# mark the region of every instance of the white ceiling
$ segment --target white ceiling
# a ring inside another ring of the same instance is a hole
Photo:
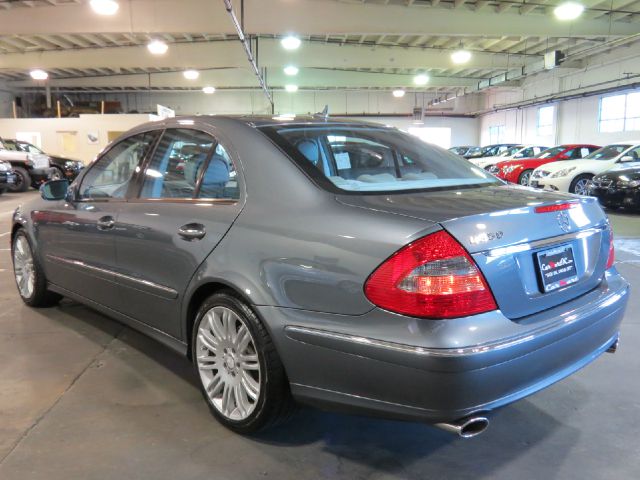
[[[463,88],[511,69],[539,62],[546,51],[559,49],[576,59],[585,58],[607,47],[611,41],[640,41],[640,0],[583,1],[588,10],[576,22],[562,23],[553,18],[552,8],[559,1],[417,0],[244,0],[245,31],[258,39],[257,55],[260,66],[266,68],[268,83],[276,89],[294,81],[302,88],[316,89],[339,88],[351,89],[411,87],[413,74],[424,71],[432,77],[427,90],[447,91]],[[195,89],[209,83],[221,88],[254,88],[258,86],[221,0],[122,0],[116,17],[98,17],[84,0],[0,0],[0,77],[18,89],[43,88],[29,79],[30,68],[45,68],[50,74],[52,87],[70,90],[169,89]],[[288,32],[296,32],[305,41],[298,52],[286,52],[280,47],[278,39]],[[151,38],[160,38],[170,44],[169,52],[163,57],[151,56],[144,47]],[[473,60],[464,66],[454,66],[449,57],[450,53],[461,46],[474,52]],[[185,81],[179,72],[187,67],[202,70],[201,78],[195,82]],[[282,67],[290,63],[299,66],[302,71],[293,81],[282,74]],[[234,6],[239,16],[241,0],[234,0]]]

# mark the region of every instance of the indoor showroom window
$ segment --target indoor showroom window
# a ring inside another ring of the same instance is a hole
[[[537,123],[537,136],[549,136],[553,134],[553,127],[555,110],[555,106],[547,106],[538,108]]]
[[[504,141],[505,125],[499,125],[497,126],[489,126],[489,144],[494,144],[503,143]]]
[[[640,130],[640,92],[603,97],[600,101],[600,107],[599,130],[602,132],[614,132]]]

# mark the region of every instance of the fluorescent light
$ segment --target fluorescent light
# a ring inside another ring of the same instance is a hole
[[[30,71],[30,75],[32,79],[37,80],[44,80],[48,79],[49,76],[47,72],[41,69],[34,69]]]
[[[210,86],[206,86],[201,90],[206,94],[211,94],[215,93],[215,87]]]
[[[161,55],[165,54],[168,50],[168,45],[163,41],[157,39],[149,42],[147,45],[149,52],[155,55]]]
[[[119,4],[114,0],[91,0],[90,5],[94,12],[100,15],[104,15],[108,16],[113,15],[117,12],[119,8]]]
[[[289,84],[287,85],[285,85],[285,90],[292,93],[298,91],[298,87],[297,85]]]
[[[452,61],[456,64],[462,64],[466,63],[471,59],[472,55],[468,50],[461,49],[452,53],[451,56]]]
[[[420,74],[415,76],[413,82],[417,85],[426,85],[429,81],[429,76],[425,74]]]
[[[405,90],[401,89],[397,89],[392,92],[393,96],[397,98],[401,98],[405,96]]]
[[[301,40],[297,37],[293,36],[287,36],[281,40],[281,44],[284,49],[289,50],[294,50],[299,48],[301,44]]]
[[[576,2],[568,1],[560,4],[554,9],[554,13],[556,17],[560,20],[566,21],[573,20],[577,18],[582,14],[584,10],[584,6],[581,4]]]
[[[294,76],[298,74],[299,70],[296,66],[290,65],[291,66],[286,66],[283,70],[286,75],[290,76]]]
[[[183,73],[184,78],[188,80],[194,80],[198,79],[200,74],[197,70],[189,69],[190,70],[185,70]]]

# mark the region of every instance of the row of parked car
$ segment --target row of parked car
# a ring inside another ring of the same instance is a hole
[[[552,191],[562,191],[582,195],[596,196],[604,206],[611,208],[623,207],[640,208],[640,139],[608,145],[603,147],[590,144],[569,144],[548,148],[541,146],[505,144],[490,145],[485,147],[454,147],[449,150],[463,156],[476,165],[509,182]]]
[[[29,187],[38,188],[44,182],[51,179],[67,179],[71,181],[76,178],[85,165],[80,161],[47,154],[31,143],[12,139],[0,139],[0,195],[8,190],[16,192],[25,192]]]

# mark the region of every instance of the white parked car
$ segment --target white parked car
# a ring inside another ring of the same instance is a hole
[[[587,196],[590,182],[593,177],[610,169],[622,162],[640,161],[640,140],[633,141],[622,142],[606,146],[594,152],[582,159],[549,163],[536,168],[532,173],[529,185],[533,187],[554,191],[563,191]]]
[[[534,157],[544,151],[547,147],[528,145],[516,145],[505,150],[501,153],[499,155],[468,159],[477,166],[488,171],[490,167],[500,162],[516,159],[521,159]]]

